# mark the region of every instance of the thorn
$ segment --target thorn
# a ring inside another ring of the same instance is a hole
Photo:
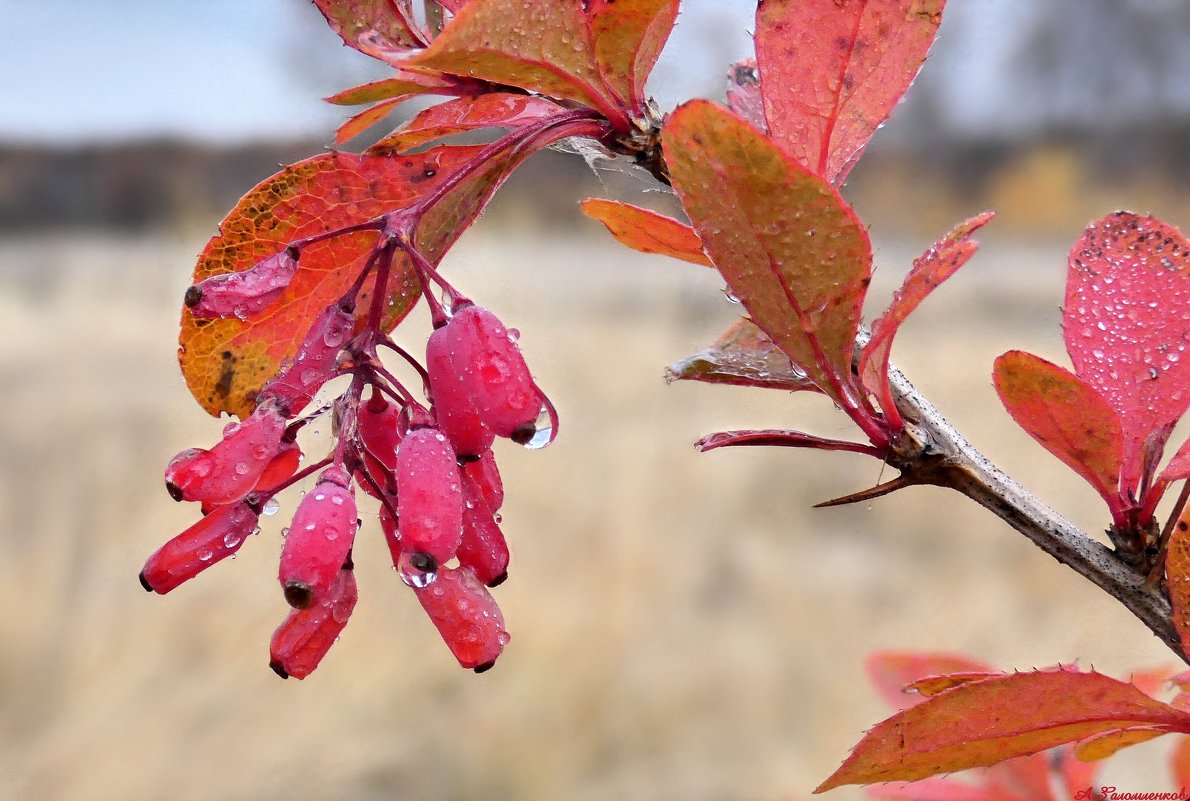
[[[917,485],[921,482],[903,475],[894,479],[871,488],[830,500],[815,504],[813,508],[827,508],[851,504],[875,499],[907,487]]]

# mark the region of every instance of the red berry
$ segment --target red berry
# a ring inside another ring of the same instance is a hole
[[[298,267],[297,253],[288,248],[242,271],[212,276],[190,287],[185,293],[184,302],[196,319],[236,317],[243,320],[258,313],[275,301],[289,285]]]
[[[481,488],[468,474],[464,474],[463,481],[465,504],[463,535],[457,554],[460,565],[473,569],[478,579],[489,587],[497,586],[507,579],[507,570],[509,562],[509,551],[504,537],[492,511],[483,497]]]
[[[518,347],[506,328],[489,310],[473,305],[457,310],[444,329],[448,333],[453,367],[464,379],[480,419],[498,436],[514,438],[518,441],[528,440],[536,430],[535,424],[544,404],[544,397],[537,387]]]
[[[455,452],[461,455],[477,455],[489,449],[495,437],[495,432],[483,423],[476,408],[468,375],[456,368],[451,358],[451,326],[449,324],[432,332],[427,345],[426,365],[433,408],[438,424],[450,440]]]
[[[390,476],[396,471],[397,451],[401,438],[399,423],[401,409],[376,391],[366,403],[361,404],[358,414],[358,428],[363,451],[364,469],[381,490],[391,489]],[[370,483],[357,470],[357,482],[366,492],[376,497],[377,493]]]
[[[258,513],[246,503],[241,502],[220,507],[166,543],[149,558],[140,575],[141,584],[149,591],[165,594],[214,564],[238,551],[246,538],[253,532],[258,520]]]
[[[283,441],[279,452],[269,463],[252,489],[251,493],[264,492],[276,488],[292,477],[300,464],[302,455],[299,447],[296,442],[288,441]],[[202,514],[209,514],[218,505],[207,502],[202,504]]]
[[[460,569],[440,568],[435,579],[426,586],[415,591],[424,609],[461,666],[482,672],[492,667],[510,638],[505,628],[503,617],[495,600],[471,570],[465,567]]]
[[[456,456],[443,433],[439,429],[421,428],[412,431],[404,437],[398,450],[397,479],[397,509],[402,550],[408,554],[427,554],[440,565],[454,557],[462,536],[463,499]]]
[[[189,449],[178,454],[170,462],[165,472],[166,488],[175,500],[197,501],[218,506],[243,499],[255,486],[280,449],[286,422],[273,402],[265,401],[243,422],[229,424],[225,429],[223,439],[209,450]]]
[[[335,303],[324,310],[309,331],[293,359],[286,362],[278,374],[261,389],[260,397],[275,397],[292,416],[308,405],[322,385],[334,375],[338,365],[338,354],[351,336],[355,323],[354,313]]]
[[[332,467],[324,471],[315,487],[304,496],[297,509],[282,550],[279,568],[279,580],[283,587],[286,600],[295,608],[305,609],[322,601],[350,552],[357,527],[356,504],[347,474],[340,468]]]
[[[349,562],[337,574],[320,602],[310,608],[292,610],[273,635],[270,646],[270,667],[283,678],[294,677],[301,680],[312,673],[332,646],[346,625],[358,599],[357,586],[353,570]]]
[[[482,453],[478,461],[469,462],[463,465],[463,472],[474,480],[480,490],[484,500],[493,513],[498,512],[502,505],[504,497],[503,485],[493,452],[489,450]]]

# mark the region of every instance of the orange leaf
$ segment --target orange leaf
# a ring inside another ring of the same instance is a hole
[[[1121,435],[1118,417],[1097,392],[1068,370],[1031,354],[1020,351],[1009,351],[995,360],[994,382],[1000,398],[1015,421],[1050,452],[1074,470],[1096,489],[1114,512],[1121,506],[1117,485],[1121,462]]]
[[[1124,748],[1145,742],[1168,733],[1169,729],[1153,727],[1134,727],[1111,732],[1086,739],[1076,745],[1074,751],[1076,757],[1081,760],[1091,762],[1106,759]]]
[[[440,138],[468,131],[494,127],[510,128],[556,115],[564,109],[548,99],[520,94],[488,93],[479,96],[458,98],[425,109],[398,130],[380,140],[366,151],[371,155],[384,155],[399,154]]]
[[[1183,788],[1190,788],[1190,738],[1180,737],[1170,757],[1170,765],[1176,787]]]
[[[832,187],[797,163],[762,133],[727,110],[704,100],[684,104],[668,118],[663,135],[665,156],[675,188],[710,257],[753,320],[816,385],[846,408],[856,408],[858,394],[851,376],[852,352],[871,270],[871,248],[867,233],[857,216]]]
[[[940,23],[945,0],[768,0],[758,6],[755,39],[769,132],[800,162],[835,185],[841,184],[879,126],[887,118],[920,69]]]
[[[518,87],[557,98],[575,100],[600,111],[622,130],[627,128],[627,118],[595,67],[594,50],[581,0],[470,0],[432,45],[405,65],[427,67],[460,76],[476,78]]]
[[[814,791],[819,793],[839,786],[897,780],[912,781],[934,775],[988,765],[1112,731],[1140,726],[1164,726],[1173,731],[1190,731],[1190,715],[1149,697],[1132,685],[1099,674],[1063,669],[998,676],[963,684],[897,714],[868,731],[839,769]]]
[[[335,143],[343,144],[384,119],[403,98],[398,97],[382,101],[354,115],[340,125],[335,134]]]
[[[428,36],[415,21],[410,0],[313,0],[332,28],[349,47],[398,67],[410,50],[422,48],[428,41]]]
[[[645,83],[672,30],[678,12],[679,0],[591,0],[587,10],[596,61],[608,86],[635,111],[643,109]]]
[[[366,221],[411,204],[470,163],[482,147],[444,147],[396,160],[331,152],[294,164],[262,182],[245,196],[221,223],[220,233],[211,239],[195,264],[195,283],[212,275],[243,270],[298,239]],[[194,397],[213,416],[223,412],[244,416],[252,410],[256,392],[296,351],[315,316],[345,293],[371,254],[377,234],[365,231],[339,236],[305,248],[293,281],[275,303],[249,319],[195,320],[187,308],[182,313],[179,358],[183,374]],[[419,247],[433,260],[441,255],[474,218],[513,164],[525,154],[514,152],[484,163],[426,213],[416,233]],[[385,324],[390,331],[418,299],[418,283],[404,256],[395,261]],[[357,316],[366,315],[373,282],[369,278],[361,292]]]
[[[697,234],[691,227],[671,218],[650,210],[615,201],[591,198],[580,203],[580,209],[588,216],[603,223],[608,230],[620,243],[643,253],[664,255],[699,265],[713,266],[703,250],[702,243]]]
[[[669,366],[666,371],[667,381],[691,380],[709,383],[780,389],[786,391],[818,390],[775,344],[750,320],[740,319],[710,346]]]
[[[1190,654],[1190,506],[1187,506],[1174,526],[1168,541],[1165,565],[1166,582],[1172,607],[1172,620],[1178,632],[1184,653]],[[1181,673],[1173,681],[1181,681]],[[1186,689],[1187,684],[1181,683],[1181,688]]]
[[[480,85],[469,82],[461,82],[456,78],[409,71],[399,71],[396,76],[364,84],[344,90],[327,98],[327,102],[338,105],[357,105],[395,98],[406,98],[410,96],[422,94],[455,94],[460,87],[481,91]]]
[[[959,654],[907,651],[879,651],[871,654],[865,662],[866,672],[883,699],[893,707],[903,709],[917,704],[924,700],[924,696],[907,694],[906,689],[908,685],[929,677],[943,677],[949,674],[989,673],[993,669],[986,664]]]

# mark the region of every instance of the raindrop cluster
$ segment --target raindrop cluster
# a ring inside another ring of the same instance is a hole
[[[519,333],[454,289],[406,239],[381,230],[375,251],[350,290],[316,316],[295,353],[259,391],[251,415],[226,427],[221,440],[209,449],[189,448],[170,459],[165,472],[166,489],[175,500],[199,503],[204,517],[154,552],[139,576],[144,589],[163,595],[236,552],[251,535],[260,533],[259,517],[277,512],[277,493],[311,478],[284,536],[277,577],[290,612],[271,637],[270,666],[281,677],[305,678],[317,667],[345,627],[359,597],[351,553],[362,523],[356,489],[378,501],[377,518],[398,576],[413,592],[460,666],[482,672],[492,667],[510,638],[501,612],[490,591],[508,578],[509,550],[500,525],[504,491],[492,446],[499,437],[535,450],[551,443],[558,429],[556,412],[534,380],[517,343]],[[300,251],[308,242],[295,244],[240,273],[211,277],[187,290],[187,312],[199,318],[254,316],[277,300],[300,270]],[[408,257],[421,282],[433,324],[423,364],[381,330],[389,274],[401,253]],[[329,413],[332,433],[328,454],[304,467],[298,432]],[[378,358],[378,345],[401,357],[423,382],[419,393],[411,392]],[[350,375],[350,386],[335,399],[319,404],[315,399],[329,380]],[[369,309],[355,308],[367,276],[375,277]]]

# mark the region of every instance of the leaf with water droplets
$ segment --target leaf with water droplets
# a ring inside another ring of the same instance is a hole
[[[760,130],[767,130],[767,123],[765,119],[763,98],[761,92],[758,66],[756,59],[748,59],[733,64],[728,70],[726,96],[728,107],[738,115],[749,122]]]
[[[870,339],[859,357],[858,365],[861,378],[868,390],[879,397],[886,415],[899,417],[892,399],[888,374],[892,342],[901,324],[935,288],[957,271],[977,250],[978,244],[972,237],[973,233],[992,219],[995,213],[985,212],[962,223],[940,240],[915,261],[901,288],[896,291],[888,308],[872,325]]]
[[[1114,512],[1123,508],[1117,486],[1121,460],[1121,429],[1118,416],[1094,390],[1078,376],[1059,366],[1031,354],[1020,351],[1009,351],[995,360],[994,383],[1000,398],[1013,419],[1037,441],[1091,484]]]
[[[396,66],[413,50],[423,48],[428,41],[428,37],[415,20],[410,0],[313,0],[334,31],[339,34],[345,44],[363,53]]]
[[[252,189],[228,214],[197,260],[194,283],[213,275],[244,270],[301,238],[360,223],[408,206],[461,170],[475,169],[423,216],[416,237],[422,252],[435,261],[470,224],[507,173],[527,152],[511,151],[475,167],[472,163],[484,147],[443,147],[397,159],[326,153],[289,166]],[[213,416],[223,412],[244,416],[252,410],[257,391],[294,354],[316,317],[348,290],[375,247],[376,232],[362,231],[339,236],[304,248],[293,281],[273,304],[249,319],[196,320],[186,307],[182,312],[179,359],[187,384],[197,401]],[[403,254],[395,259],[383,327],[391,331],[419,298],[417,279]],[[358,298],[357,317],[367,315],[373,282],[367,279]]]
[[[1122,418],[1124,443],[1122,489],[1136,491],[1145,470],[1146,450],[1159,452],[1171,428],[1190,405],[1190,265],[1190,245],[1179,230],[1152,217],[1118,211],[1093,223],[1070,251],[1063,321],[1064,338],[1077,374],[1098,391]]]
[[[824,392],[854,409],[857,393],[851,373],[852,352],[871,270],[871,248],[867,233],[857,216],[829,184],[800,165],[763,134],[727,110],[705,101],[693,101],[677,109],[667,121],[663,137],[665,154],[676,191],[711,258],[756,325]]]
[[[671,218],[650,210],[619,202],[601,199],[590,198],[579,204],[583,213],[602,223],[620,243],[643,253],[663,255],[700,265],[713,266],[703,250],[701,240],[691,227]]]
[[[627,125],[624,112],[596,69],[594,49],[581,0],[471,0],[429,48],[405,64],[522,88],[556,98],[574,100],[596,109],[623,128]]]
[[[768,336],[749,320],[740,319],[713,343],[701,351],[677,362],[666,369],[667,381],[690,380],[709,383],[780,389],[786,391],[820,391],[807,377],[804,372],[795,367],[787,355],[778,348]]]
[[[461,97],[425,109],[398,130],[380,140],[366,151],[371,155],[386,155],[402,153],[437,139],[465,132],[494,127],[514,128],[559,114],[564,109],[548,99],[520,94],[488,93],[475,97]]]
[[[672,0],[589,0],[587,11],[596,62],[608,86],[635,111],[641,111],[644,103],[644,86],[669,36],[677,17],[679,1]]]
[[[1161,726],[1173,731],[1190,731],[1190,714],[1151,698],[1130,684],[1099,674],[1066,668],[995,676],[959,685],[895,715],[870,729],[838,770],[814,791],[818,793],[848,784],[866,784],[892,780],[911,781],[935,775],[988,765],[1113,731],[1141,726]]]
[[[1186,507],[1175,524],[1168,540],[1165,567],[1165,577],[1172,608],[1171,617],[1180,639],[1183,652],[1190,656],[1190,507]]]
[[[945,0],[848,0],[768,0],[758,6],[755,37],[765,112],[771,134],[804,165],[836,185],[841,184],[879,126],[885,121],[920,69],[940,23]]]

